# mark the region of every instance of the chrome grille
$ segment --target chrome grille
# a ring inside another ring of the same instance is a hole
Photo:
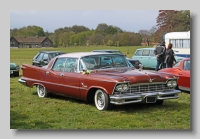
[[[129,91],[128,89],[125,93],[124,91],[123,94],[126,93],[148,93],[155,92],[159,92],[163,91],[161,92],[172,90],[175,88],[169,87],[164,83],[160,83],[158,84],[146,84],[134,85],[130,85]]]

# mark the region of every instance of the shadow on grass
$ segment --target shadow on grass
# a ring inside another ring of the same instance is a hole
[[[13,111],[11,109],[10,114],[10,118],[11,116],[10,123],[10,129],[37,129],[35,128],[40,129],[51,129],[52,127],[51,125],[46,123],[41,120],[43,119],[39,120],[34,120],[30,119],[28,115],[24,114],[20,114],[19,112]],[[28,127],[30,128],[27,128]]]
[[[133,113],[143,111],[149,111],[162,110],[166,112],[169,111],[169,112],[173,110],[180,111],[184,109],[186,109],[190,108],[190,103],[185,102],[181,102],[177,99],[173,99],[175,100],[164,100],[163,104],[161,105],[157,105],[153,103],[147,103],[149,104],[141,103],[136,103],[121,105],[113,105],[112,109],[111,109],[107,111],[114,112],[129,113]],[[68,101],[72,103],[75,103],[88,105],[95,108],[93,109],[95,110],[97,109],[94,103],[95,102],[89,102],[68,97],[55,94],[50,94],[48,98],[51,99],[57,99],[59,100]],[[37,92],[34,92],[33,95],[37,95]],[[189,93],[188,95],[190,95]]]

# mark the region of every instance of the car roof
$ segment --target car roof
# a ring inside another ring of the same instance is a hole
[[[147,49],[150,50],[154,50],[156,48],[139,48],[136,50],[143,50]]]
[[[40,51],[38,52],[50,53],[65,53],[67,52],[55,51]]]
[[[92,50],[95,51],[121,51],[119,50],[115,50],[106,49],[102,50]]]
[[[98,52],[75,52],[71,53],[68,53],[57,56],[60,58],[65,57],[80,58],[86,56],[90,56],[94,55],[92,56],[97,55],[108,55],[108,53]],[[125,56],[123,54],[119,54],[109,53],[109,55],[122,55]]]

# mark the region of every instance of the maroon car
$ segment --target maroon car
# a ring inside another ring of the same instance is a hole
[[[22,84],[28,87],[37,86],[37,92],[39,97],[47,97],[49,93],[54,93],[70,97],[87,101],[94,101],[95,104],[98,110],[105,110],[109,109],[113,105],[120,105],[132,103],[153,103],[157,104],[162,105],[164,100],[171,99],[175,99],[179,98],[178,94],[181,91],[174,88],[177,86],[177,79],[175,76],[163,73],[153,72],[147,71],[140,69],[135,69],[128,61],[124,55],[120,54],[93,52],[82,52],[78,53],[70,53],[57,56],[52,59],[47,66],[41,67],[37,67],[32,65],[24,64],[21,66],[22,72],[22,77],[18,81]]]

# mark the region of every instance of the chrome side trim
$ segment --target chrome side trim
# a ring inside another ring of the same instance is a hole
[[[19,80],[18,78],[18,82],[25,86],[27,86],[26,81],[27,80],[24,80],[20,78]]]
[[[185,87],[181,86],[178,86],[180,90],[189,91],[190,93],[190,88]]]

